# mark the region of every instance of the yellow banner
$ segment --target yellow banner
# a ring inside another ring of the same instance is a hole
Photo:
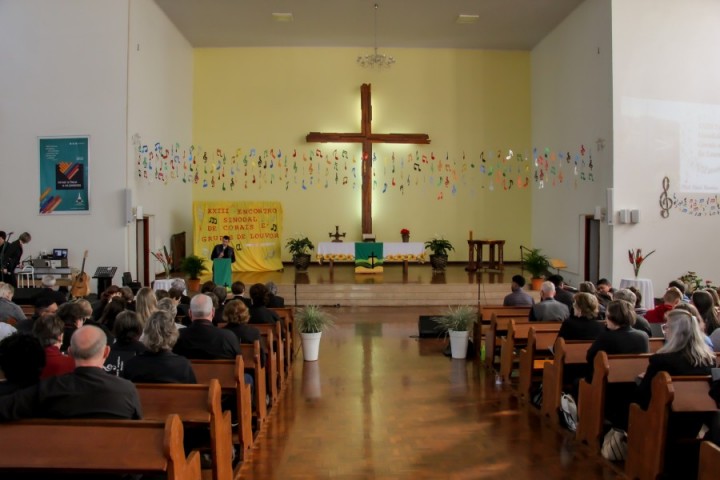
[[[230,236],[230,244],[235,250],[236,259],[231,270],[239,272],[274,271],[282,269],[281,248],[282,206],[280,202],[259,201],[255,202],[232,202],[214,201],[212,202],[193,202],[194,234],[194,253],[206,259],[208,270],[212,271],[210,257],[214,246],[220,244],[224,235]]]

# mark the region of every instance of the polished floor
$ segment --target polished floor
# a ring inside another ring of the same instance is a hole
[[[436,339],[417,339],[418,315],[442,313],[443,307],[344,307],[331,310],[337,325],[323,334],[319,362],[303,362],[299,353],[289,385],[253,449],[251,460],[245,462],[241,471],[242,478],[256,480],[287,479],[514,479],[608,479],[617,477],[617,472],[599,457],[574,444],[567,435],[544,425],[538,415],[521,407],[506,388],[495,384],[494,376],[477,367],[477,362],[450,359],[442,355],[443,341]]]

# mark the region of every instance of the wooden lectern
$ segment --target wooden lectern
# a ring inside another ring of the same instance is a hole
[[[213,281],[216,285],[220,286],[229,287],[232,283],[231,263],[230,259],[226,258],[219,258],[213,260]]]

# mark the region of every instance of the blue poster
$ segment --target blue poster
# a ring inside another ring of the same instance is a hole
[[[40,186],[39,211],[40,215],[79,213],[89,213],[88,180],[89,136],[80,137],[45,137],[39,139],[40,170]]]

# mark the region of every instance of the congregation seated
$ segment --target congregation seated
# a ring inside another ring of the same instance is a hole
[[[135,311],[135,295],[131,287],[127,286],[120,287],[120,294],[119,298],[124,299],[125,308],[128,310]]]
[[[107,304],[102,315],[101,316],[98,323],[113,332],[116,319],[119,314],[127,310],[125,300],[121,297],[115,297]]]
[[[602,278],[600,278],[595,286],[597,291],[596,295],[604,310],[605,308],[606,310],[608,303],[614,299],[614,290],[609,280]]]
[[[214,312],[212,300],[207,294],[197,294],[192,298],[190,306],[190,315],[192,322],[188,327],[180,330],[178,339],[172,352],[190,359],[233,359],[240,354],[239,342],[232,332],[215,327],[212,323]]]
[[[233,298],[240,299],[249,308],[252,304],[250,299],[244,296],[245,288],[245,284],[241,281],[235,281],[231,286],[231,291],[233,295]]]
[[[75,362],[71,357],[61,352],[60,348],[63,342],[63,338],[65,327],[64,321],[55,315],[46,315],[34,321],[33,330],[33,334],[40,342],[44,349],[45,359],[45,366],[42,371],[41,378],[47,378],[53,376],[65,374],[73,371],[75,367]]]
[[[35,311],[31,318],[20,321],[16,324],[17,332],[31,333],[33,328],[34,320],[48,314],[56,314],[58,307],[54,300],[47,298],[41,298],[35,300]]]
[[[222,317],[223,311],[225,307],[225,303],[227,298],[227,291],[225,287],[221,286],[216,286],[212,292],[217,299],[217,304],[215,307],[215,313],[213,319],[213,324],[217,325],[223,321]]]
[[[153,290],[148,287],[142,287],[137,293],[135,302],[136,306],[135,310],[138,316],[138,319],[143,328],[146,324],[147,320],[152,313],[157,310],[157,299]]]
[[[712,296],[709,292],[715,290],[710,289],[706,290],[696,290],[691,297],[692,304],[696,307],[704,325],[703,331],[708,337],[712,347],[715,352],[720,352],[720,323],[717,312],[714,306],[714,301]]]
[[[23,312],[21,307],[12,301],[14,295],[15,289],[12,285],[8,283],[0,282],[0,322],[6,322],[10,317],[18,322],[26,319],[26,316]]]
[[[72,373],[43,379],[36,384],[0,398],[0,421],[18,420],[24,418],[48,418],[52,419],[75,418],[137,419],[143,417],[140,400],[133,384],[127,380],[106,374],[102,367],[105,359],[109,353],[105,335],[100,328],[90,325],[79,328],[72,337],[69,352],[75,361],[76,367]]]
[[[92,304],[92,318],[97,321],[101,317],[106,305],[110,302],[112,298],[116,297],[121,296],[120,287],[114,285],[110,285],[100,294],[100,298],[96,302]]]
[[[102,317],[100,319],[96,320],[92,318],[93,311],[91,303],[86,298],[77,298],[71,301],[77,304],[82,308],[84,325],[93,325],[98,327],[103,330],[107,337],[107,341],[108,345],[111,345],[115,342],[115,338],[112,329],[105,324]],[[112,304],[113,300],[118,301],[123,301],[121,296],[117,296],[112,299],[108,305]]]
[[[0,340],[0,397],[10,394],[18,390],[29,387],[37,383],[45,366],[46,358],[40,341],[33,335],[26,333],[18,333]]]
[[[142,352],[126,361],[122,373],[123,377],[135,383],[174,383],[193,384],[197,383],[190,361],[186,358],[171,352],[178,338],[178,329],[175,324],[173,315],[165,310],[158,310],[150,316],[143,332],[143,343],[146,349]]]
[[[44,275],[41,280],[42,286],[33,298],[37,299],[46,297],[53,300],[58,306],[64,304],[68,299],[68,294],[67,290],[63,291],[60,291],[56,284],[57,283],[55,277],[51,275]]]
[[[511,288],[512,292],[504,297],[503,306],[531,306],[535,303],[533,297],[523,290],[526,282],[524,277],[521,275],[514,275],[512,278]]]
[[[704,343],[713,351],[713,344],[711,339],[705,332],[706,329],[704,320],[695,306],[691,304],[686,303],[682,303],[673,310],[679,310],[688,312],[696,322],[698,324]],[[667,325],[663,324],[662,328],[665,329]],[[667,320],[667,314],[666,317]]]
[[[620,289],[614,293],[614,298],[617,300],[623,300],[629,303],[633,306],[635,313],[635,322],[632,328],[645,332],[650,337],[654,336],[649,323],[643,316],[637,313],[637,298],[631,289]]]
[[[200,293],[206,294],[208,293],[212,293],[216,287],[217,286],[212,280],[208,280],[201,285]]]
[[[284,308],[285,306],[284,298],[278,295],[277,294],[278,290],[277,286],[274,282],[270,281],[265,284],[268,292],[267,302],[266,306],[269,308]]]
[[[665,313],[671,310],[681,303],[683,298],[683,294],[677,287],[670,287],[665,292],[662,299],[662,303],[654,308],[648,311],[645,315],[646,320],[651,323],[663,323],[664,319]]]
[[[566,319],[570,316],[570,312],[568,308],[565,304],[561,303],[555,299],[556,291],[555,286],[551,281],[546,281],[542,283],[541,292],[541,301],[530,308],[529,321],[562,321]]]
[[[111,347],[108,355],[104,364],[105,371],[113,375],[121,376],[126,362],[132,358],[146,350],[145,346],[140,340],[143,330],[136,312],[128,311],[124,311],[118,315],[114,324],[114,330],[115,342]]]
[[[642,294],[639,289],[638,290],[635,286],[631,286],[627,288],[635,295],[635,312],[637,316],[644,316],[648,310],[643,306],[642,299],[643,299]]]
[[[580,292],[574,295],[573,310],[571,316],[562,322],[558,336],[567,340],[594,340],[605,330],[605,323],[599,319],[599,304],[596,297],[588,293]]]
[[[669,281],[668,288],[676,288],[680,291],[681,295],[681,302],[689,303],[690,299],[687,295],[687,285],[683,282],[678,279]]]
[[[178,305],[174,299],[170,297],[166,297],[158,301],[158,310],[168,312],[173,319],[176,329],[186,328],[185,326],[177,321],[178,309]]]
[[[561,303],[567,306],[569,312],[572,311],[572,308],[574,292],[570,291],[566,289],[566,285],[562,276],[558,274],[553,274],[548,277],[548,281],[552,282],[555,288],[555,299]]]
[[[596,286],[592,282],[588,281],[585,281],[580,283],[578,287],[578,291],[581,292],[588,293],[598,298],[599,304],[599,314],[601,318],[605,317],[608,301],[603,302],[599,296]]]
[[[241,344],[252,344],[257,340],[260,344],[261,352],[260,359],[262,368],[266,366],[267,350],[264,339],[258,329],[248,324],[250,317],[249,310],[245,303],[238,299],[233,299],[227,304],[223,313],[223,320],[227,323],[224,328],[232,332],[238,339]]]
[[[185,318],[189,317],[188,316],[189,304],[189,297],[186,303],[184,302],[184,298],[188,298],[183,295],[183,287],[179,286],[172,286],[168,291],[169,297],[175,305],[177,314]]]
[[[649,353],[649,339],[647,333],[631,328],[635,321],[635,315],[633,306],[624,300],[614,300],[608,304],[606,319],[605,318],[606,328],[595,340],[588,350],[586,357],[588,373],[586,377],[589,384],[592,380],[595,355],[600,351],[605,351],[608,355],[623,354],[634,354]],[[605,418],[613,425],[627,431],[628,412],[635,384],[608,384],[605,405]]]
[[[82,326],[85,320],[85,310],[83,306],[76,302],[67,302],[58,308],[56,315],[64,322],[65,327],[64,329],[63,342],[61,346],[61,351],[66,352],[69,347],[71,338],[75,331]]]
[[[252,305],[250,308],[250,324],[268,324],[272,325],[278,322],[282,322],[278,314],[267,307],[268,291],[266,286],[260,283],[257,283],[252,285],[249,292],[252,301]]]

